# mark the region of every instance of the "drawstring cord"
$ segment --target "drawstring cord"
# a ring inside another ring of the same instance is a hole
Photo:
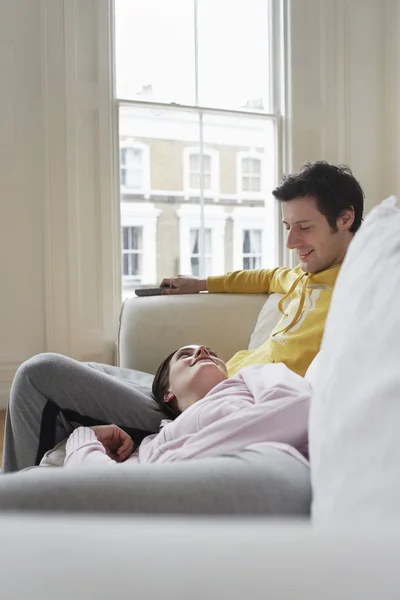
[[[273,334],[273,337],[281,333],[285,333],[298,322],[299,319],[303,310],[306,296],[306,288],[310,275],[304,273],[297,278],[288,291],[279,302],[278,307],[281,313],[284,314],[283,307],[284,302],[289,298],[300,282],[305,276],[306,279],[303,285],[298,308],[291,322],[281,330],[278,331]]]

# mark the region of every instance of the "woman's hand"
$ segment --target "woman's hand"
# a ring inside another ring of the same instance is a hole
[[[117,462],[123,462],[132,454],[134,445],[131,437],[124,431],[116,425],[104,425],[100,426],[95,426],[91,427],[95,434],[98,440],[104,447],[108,456]]]

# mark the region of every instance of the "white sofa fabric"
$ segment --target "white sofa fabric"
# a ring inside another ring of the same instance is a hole
[[[121,367],[154,374],[158,366],[169,353],[187,344],[199,343],[210,346],[227,362],[237,351],[260,346],[268,337],[279,318],[278,301],[282,295],[276,294],[269,296],[262,294],[211,294],[203,293],[191,295],[156,296],[145,298],[133,298],[126,300],[121,310],[118,343],[118,362]]]
[[[397,522],[400,516],[400,453],[399,434],[400,412],[400,378],[399,361],[400,339],[400,314],[398,305],[400,292],[400,202],[392,196],[372,210],[351,244],[336,284],[328,317],[320,355],[320,371],[311,408],[310,421],[310,452],[313,469],[313,516],[316,524],[338,522]]]
[[[390,531],[355,530],[350,528],[313,532],[307,524],[288,522],[272,523],[266,519],[210,519],[121,517],[37,516],[17,515],[0,518],[0,575],[3,600],[109,600],[113,598],[136,598],[140,600],[277,600],[394,600],[398,598],[398,558],[399,532],[396,527]]]
[[[142,465],[127,476],[126,470],[103,468],[92,472],[82,469],[40,469],[36,472],[5,475],[0,479],[0,511],[11,511],[109,513],[220,515],[266,515],[298,517],[309,517],[311,498],[309,468],[292,456],[274,448],[256,445],[242,451],[223,456],[161,465],[156,464]],[[233,353],[247,347],[261,309],[266,304],[266,296],[209,294],[193,296],[135,298],[125,303],[121,313],[119,341],[120,366],[153,373],[166,354],[186,343],[203,343],[214,347],[225,359],[229,359]],[[133,383],[140,378],[143,382],[143,373],[123,369],[119,375]],[[150,384],[152,375],[147,375]],[[272,303],[271,310],[276,310]]]

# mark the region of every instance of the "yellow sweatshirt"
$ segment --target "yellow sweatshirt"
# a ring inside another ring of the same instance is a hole
[[[284,295],[279,304],[279,310],[283,314],[271,335],[258,349],[238,351],[227,363],[229,376],[233,375],[240,369],[249,365],[276,362],[283,362],[292,370],[302,376],[319,350],[334,285],[341,265],[337,265],[315,274],[305,273],[299,266],[293,269],[281,268],[266,270],[237,271],[223,276],[207,278],[207,290],[212,293],[228,292],[233,293],[279,293]]]

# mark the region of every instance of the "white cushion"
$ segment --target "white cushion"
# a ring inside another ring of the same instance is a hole
[[[328,317],[319,359],[320,372],[312,402],[310,418],[310,452],[312,468],[313,500],[313,519],[316,524],[361,520],[376,521],[400,519],[400,243],[400,206],[396,198],[391,197],[372,211],[351,244],[336,284]]]
[[[251,350],[259,348],[268,338],[271,334],[277,323],[282,315],[279,310],[278,305],[283,295],[275,293],[269,296],[263,306],[260,312],[253,332],[250,339],[248,347]]]
[[[316,386],[317,376],[319,372],[320,366],[320,353],[318,353],[314,358],[306,372],[304,377],[310,384],[314,389]]]

